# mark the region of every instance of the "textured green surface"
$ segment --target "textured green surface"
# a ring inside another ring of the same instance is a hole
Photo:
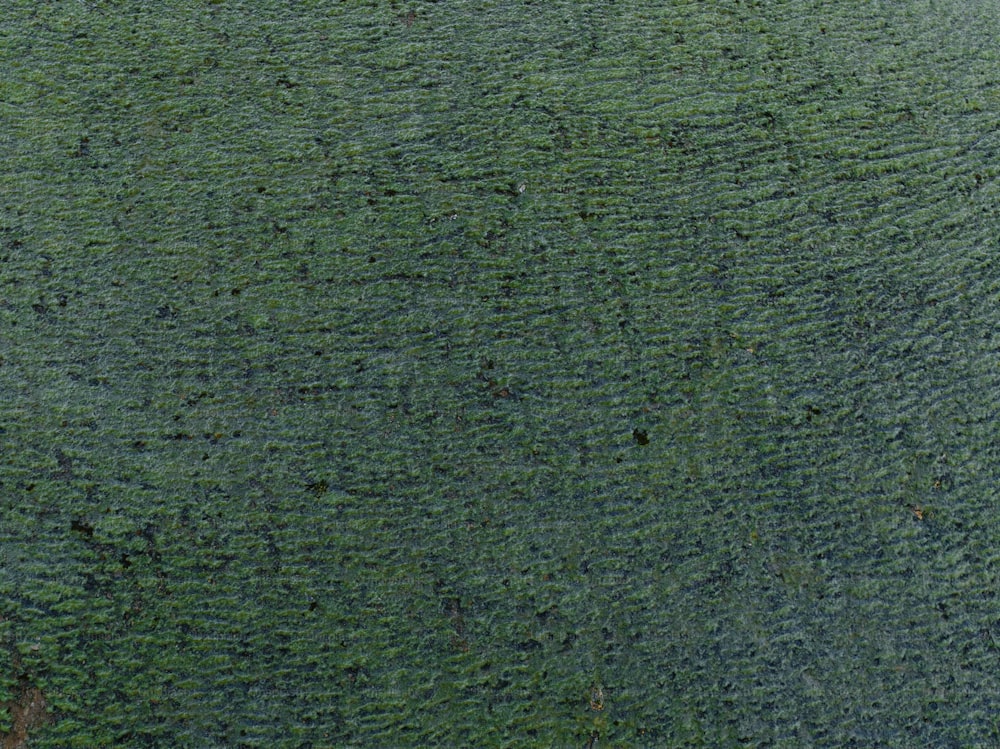
[[[484,0],[480,2],[10,2],[0,15],[0,684],[12,700],[30,683],[44,694],[53,720],[31,730],[35,747],[581,746],[685,746],[998,746],[1000,643],[997,409],[1000,396],[998,153],[1000,149],[1000,6],[987,2],[693,2]]]

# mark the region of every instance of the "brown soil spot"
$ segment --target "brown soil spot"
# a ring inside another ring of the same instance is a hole
[[[0,703],[0,707],[6,708],[10,714],[12,726],[9,732],[0,734],[0,749],[23,749],[27,748],[28,732],[51,721],[52,715],[48,712],[45,697],[38,687],[29,684],[26,678],[20,677],[18,684],[18,692],[15,699]]]

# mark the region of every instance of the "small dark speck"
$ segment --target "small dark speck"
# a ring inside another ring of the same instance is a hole
[[[87,537],[92,537],[94,534],[94,527],[85,521],[73,520],[71,523],[71,530],[82,534]]]
[[[306,483],[306,489],[311,493],[318,497],[326,493],[329,489],[328,481],[321,480],[314,482]]]
[[[632,434],[634,439],[638,444],[643,446],[649,444],[649,440],[648,433],[644,430],[634,429]]]

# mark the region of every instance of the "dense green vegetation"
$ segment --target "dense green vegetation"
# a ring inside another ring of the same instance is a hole
[[[585,746],[982,746],[1000,743],[995,706],[1000,684],[996,416],[1000,390],[997,152],[1000,148],[999,9],[993,2],[693,2],[485,0],[481,2],[12,2],[0,17],[0,679],[6,732],[28,728],[32,747]],[[16,726],[28,693],[44,695],[45,712]]]

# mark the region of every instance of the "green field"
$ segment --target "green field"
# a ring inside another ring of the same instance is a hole
[[[784,747],[1000,747],[1000,441],[996,438],[1000,396],[1000,2],[878,1],[453,0],[445,1],[9,0],[0,13],[0,687],[2,747]]]

